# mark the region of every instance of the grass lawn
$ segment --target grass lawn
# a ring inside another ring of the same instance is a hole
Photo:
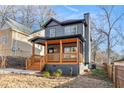
[[[92,72],[92,74],[91,75],[95,78],[103,80],[107,82],[109,82],[107,83],[112,85],[112,81],[108,78],[107,72],[103,69],[101,68],[96,69],[91,70]]]

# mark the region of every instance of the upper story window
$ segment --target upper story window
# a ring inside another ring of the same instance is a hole
[[[69,26],[66,26],[65,29],[64,33],[67,35],[76,34],[77,34],[77,25],[73,25]]]
[[[8,38],[7,34],[6,36],[2,36],[0,39],[0,43],[4,44],[3,45],[7,44]]]
[[[55,29],[53,28],[51,29],[50,30],[50,37],[55,37]]]

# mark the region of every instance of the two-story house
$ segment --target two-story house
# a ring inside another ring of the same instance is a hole
[[[38,37],[30,39],[30,40],[33,44],[33,52],[32,56],[27,62],[27,69],[32,69],[43,70],[43,68],[46,70],[53,72],[54,72],[58,69],[61,69],[63,73],[63,74],[67,75],[71,74],[73,75],[77,75],[83,72],[85,68],[87,68],[88,65],[90,61],[90,22],[89,13],[85,13],[87,14],[84,14],[84,19],[68,20],[61,22],[53,18],[52,18],[46,22],[43,26],[43,27],[45,30],[45,37]],[[40,57],[37,56],[39,55],[35,55],[35,50],[34,48],[35,44],[39,44],[44,46],[45,47],[44,52],[44,56]]]

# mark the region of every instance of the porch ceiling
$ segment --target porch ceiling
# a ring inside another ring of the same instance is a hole
[[[32,41],[30,42],[39,44],[44,45],[45,45],[46,40],[47,42],[47,44],[59,44],[61,39],[62,41],[62,43],[71,43],[76,42],[77,38],[83,42],[85,41],[83,37],[81,37],[83,36],[79,34],[77,35],[73,35],[63,36],[55,37],[47,38],[43,37],[45,38],[41,37],[37,37],[30,40],[28,41]]]

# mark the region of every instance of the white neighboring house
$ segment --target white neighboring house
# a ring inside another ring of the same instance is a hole
[[[3,28],[0,29],[0,56],[8,56],[17,57],[15,56],[24,57],[28,57],[32,55],[32,45],[28,40],[33,37],[38,36],[44,35],[43,31],[41,30],[34,32],[29,28],[11,19],[8,19],[7,17],[6,22],[3,27]],[[38,45],[36,45],[36,54],[39,55],[43,53],[40,51],[44,51],[41,49],[43,48]]]
[[[36,30],[31,33],[30,35],[30,39],[36,37],[45,37],[45,30],[43,29],[39,29],[41,30]],[[40,55],[44,55],[44,46],[39,45],[41,44],[36,44],[36,48],[40,49],[41,51],[40,50]]]

